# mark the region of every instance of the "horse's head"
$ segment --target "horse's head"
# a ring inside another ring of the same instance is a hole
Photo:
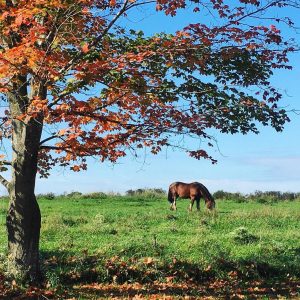
[[[209,199],[205,199],[206,205],[206,206],[209,210],[213,210],[215,207],[215,202],[213,198]]]

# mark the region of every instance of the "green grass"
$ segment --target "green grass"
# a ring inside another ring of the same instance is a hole
[[[201,201],[201,212],[188,212],[188,200],[178,200],[178,211],[172,212],[166,199],[160,198],[108,196],[101,199],[65,198],[39,199],[42,215],[42,226],[40,247],[46,276],[52,286],[64,281],[107,282],[116,280],[123,281],[140,281],[163,280],[167,276],[175,276],[179,281],[188,276],[195,280],[209,276],[216,278],[225,278],[232,271],[237,271],[242,278],[300,278],[300,202],[296,201],[267,204],[253,202],[245,203],[237,203],[233,201],[218,201],[216,213],[212,214],[205,210]],[[5,254],[6,248],[5,212],[7,203],[2,203],[0,209],[0,251]]]

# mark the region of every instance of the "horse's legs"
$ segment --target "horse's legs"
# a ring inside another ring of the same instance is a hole
[[[195,200],[195,197],[193,196],[191,196],[191,202],[189,208],[190,213],[192,210],[193,205]]]
[[[196,206],[198,211],[200,211],[200,197],[198,198],[196,198]]]
[[[177,196],[175,195],[173,198],[173,210],[177,211],[175,210],[177,210],[176,203]]]
[[[176,202],[177,196],[175,195],[173,195],[172,199],[173,197],[173,201],[170,206],[170,210],[177,210],[176,206]]]

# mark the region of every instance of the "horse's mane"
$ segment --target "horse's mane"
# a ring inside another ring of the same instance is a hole
[[[214,199],[210,192],[208,190],[202,183],[198,182],[194,182],[190,184],[197,184],[200,188],[202,192],[203,192],[205,197],[210,201],[214,201]]]

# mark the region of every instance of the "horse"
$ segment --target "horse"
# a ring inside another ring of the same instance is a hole
[[[191,202],[189,207],[189,211],[192,211],[192,209],[195,199],[196,201],[197,210],[200,210],[200,198],[203,197],[205,201],[206,205],[206,207],[210,210],[214,209],[215,205],[215,203],[214,199],[206,187],[202,184],[198,182],[187,183],[179,182],[173,182],[169,187],[168,196],[168,200],[171,204],[170,209],[172,210],[176,210],[176,201],[178,197],[185,198],[190,198]]]

